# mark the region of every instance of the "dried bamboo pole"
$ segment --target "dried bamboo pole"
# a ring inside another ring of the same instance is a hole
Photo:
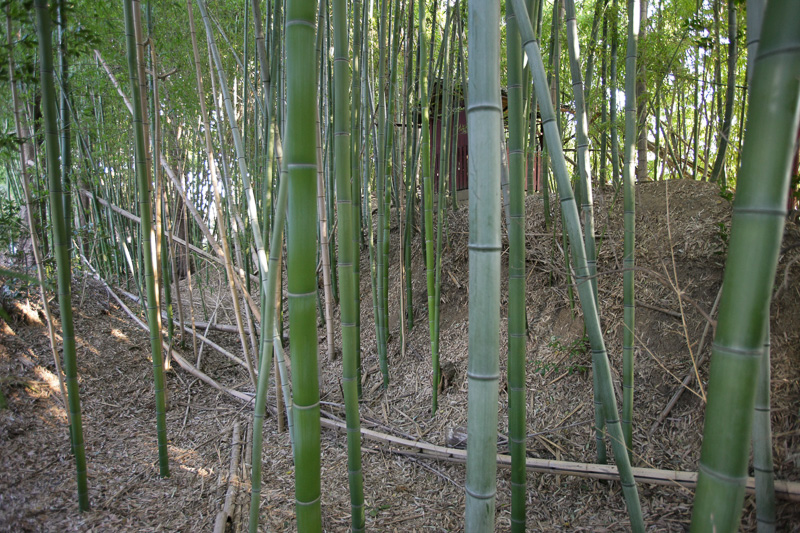
[[[239,482],[239,466],[242,444],[240,422],[235,422],[233,426],[231,446],[231,454],[226,494],[222,510],[216,516],[214,528],[214,533],[225,533],[228,522],[233,516],[231,511]]]

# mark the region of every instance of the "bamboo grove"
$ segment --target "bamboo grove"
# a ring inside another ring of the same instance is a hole
[[[733,226],[707,394],[706,423],[692,531],[736,531],[739,525],[751,436],[755,446],[759,528],[774,530],[769,381],[769,307],[800,111],[800,4],[792,0],[552,0],[416,0],[189,0],[185,2],[40,0],[4,3],[9,102],[0,111],[13,129],[2,146],[7,202],[26,206],[41,279],[57,274],[64,376],[80,511],[89,509],[87,471],[70,304],[72,269],[79,264],[136,301],[149,330],[155,396],[154,432],[160,476],[169,477],[166,373],[175,365],[244,402],[254,417],[250,532],[260,531],[265,427],[268,410],[287,423],[295,464],[295,505],[298,531],[322,530],[320,370],[340,352],[352,531],[366,530],[360,401],[373,392],[363,388],[363,354],[377,353],[383,393],[392,395],[392,376],[400,374],[409,330],[428,327],[431,417],[436,417],[442,383],[440,337],[444,251],[449,240],[447,218],[456,209],[469,209],[469,340],[465,530],[492,531],[495,526],[496,473],[500,358],[507,357],[508,434],[511,463],[511,530],[525,531],[531,485],[526,477],[527,351],[525,196],[542,195],[553,259],[570,275],[569,304],[580,309],[592,356],[592,397],[597,461],[616,464],[632,531],[644,531],[647,522],[631,466],[635,451],[635,326],[636,182],[680,178],[711,181],[736,192]],[[599,307],[593,193],[600,186],[624,197],[624,325],[621,411],[616,396]],[[206,337],[218,311],[205,296],[219,285],[223,279],[241,354],[215,345]],[[203,372],[203,345],[216,349],[248,373],[245,385],[228,386]],[[501,345],[501,265],[508,267],[508,346]],[[399,246],[399,291],[390,290],[390,246]],[[411,269],[413,249],[424,255],[424,272]],[[414,301],[413,281],[425,286],[426,302]],[[362,285],[373,306],[362,314]],[[399,359],[389,347],[393,336],[400,337]],[[464,133],[469,159],[459,157]],[[457,193],[468,187],[468,205]],[[56,266],[43,265],[52,253]]]

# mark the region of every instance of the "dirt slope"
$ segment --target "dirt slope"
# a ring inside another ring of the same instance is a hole
[[[158,479],[152,377],[148,340],[95,281],[76,280],[74,302],[92,511],[78,515],[65,412],[59,398],[45,327],[18,310],[0,332],[0,382],[10,407],[0,413],[0,531],[209,531],[223,502],[231,451],[231,428],[238,420],[246,430],[250,407],[208,387],[180,369],[168,373],[171,407],[168,416],[172,478]],[[639,184],[637,192],[637,351],[634,465],[696,471],[702,432],[702,401],[687,392],[651,437],[648,431],[682,378],[692,369],[687,337],[695,356],[721,282],[731,210],[714,185],[684,181]],[[468,333],[467,211],[465,205],[448,219],[442,279],[441,354],[452,373],[435,418],[430,415],[430,364],[424,272],[418,238],[413,247],[415,328],[407,334],[405,355],[400,351],[400,319],[396,303],[400,280],[397,228],[393,226],[390,265],[390,388],[381,391],[366,260],[362,264],[363,426],[443,445],[452,429],[466,424]],[[558,224],[555,229],[544,229],[541,198],[527,199],[527,309],[530,332],[528,347],[528,444],[530,456],[589,462],[594,460],[591,377],[578,304],[571,309]],[[400,456],[364,440],[364,469],[368,528],[379,531],[462,531],[464,466]],[[774,455],[778,479],[800,481],[800,333],[799,232],[793,225],[786,230],[772,313]],[[628,525],[618,484],[571,477],[529,474],[529,528],[544,531],[627,531]],[[621,374],[622,257],[621,201],[609,191],[596,194],[600,309],[612,366]],[[277,431],[275,419],[266,419],[262,521],[273,531],[294,530],[292,461],[288,435]],[[326,531],[347,531],[349,516],[344,436],[323,430],[323,524]],[[689,525],[692,491],[675,487],[640,486],[646,522],[650,531],[685,531]],[[206,348],[202,370],[228,386],[251,392],[246,371]],[[324,410],[342,418],[341,359],[323,363],[322,396]],[[498,469],[497,530],[510,528],[510,480],[507,470]],[[800,508],[784,501],[779,504],[779,531],[800,530]],[[232,530],[246,528],[247,469],[243,471]],[[236,336],[211,331],[209,337],[239,355]],[[755,531],[754,499],[747,497],[742,530]],[[507,396],[503,382],[499,400],[501,435],[506,431]],[[214,284],[217,272],[208,275],[214,290],[205,294],[209,315],[220,293]],[[505,370],[506,315],[501,316],[501,368]],[[218,321],[233,323],[222,297]],[[506,265],[502,282],[504,314],[507,295]],[[31,297],[28,313],[37,316],[37,298]],[[699,370],[702,381],[707,378],[707,362]],[[320,351],[324,354],[324,329],[320,329]],[[702,352],[707,353],[711,338],[709,330]],[[675,271],[682,298],[675,289]]]

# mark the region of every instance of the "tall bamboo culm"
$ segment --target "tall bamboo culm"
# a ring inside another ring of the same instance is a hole
[[[577,207],[571,188],[553,104],[549,94],[545,71],[540,51],[524,6],[524,0],[513,0],[513,8],[517,16],[524,49],[528,57],[533,77],[533,84],[538,96],[546,140],[551,149],[551,158],[569,239],[578,290],[583,311],[585,325],[592,349],[593,359],[593,372],[597,372],[600,395],[606,420],[607,430],[611,440],[631,523],[631,529],[637,533],[645,530],[639,499],[621,429],[611,376],[611,372],[591,284],[588,279],[588,269]]]
[[[599,308],[596,273],[596,253],[591,169],[589,164],[588,141],[588,124],[585,106],[585,93],[580,68],[580,50],[574,0],[565,0],[568,48],[573,91],[576,110],[576,130],[578,174],[581,208],[584,224],[584,240],[586,251],[588,271],[596,304]],[[607,462],[604,440],[603,408],[599,396],[597,373],[593,371],[593,388],[595,411],[595,434],[598,462],[603,463]]]
[[[365,530],[365,517],[361,455],[360,419],[358,401],[358,362],[357,355],[358,333],[356,328],[355,303],[359,296],[355,281],[355,259],[353,235],[354,215],[351,181],[350,110],[349,98],[350,70],[349,32],[347,25],[347,0],[333,0],[334,57],[334,158],[337,201],[339,247],[338,260],[342,339],[342,360],[343,368],[342,385],[346,410],[348,467],[351,509],[351,531],[356,532]]]
[[[468,56],[469,79],[467,111],[470,161],[469,178],[469,305],[468,426],[466,488],[466,532],[493,532],[495,516],[499,359],[501,220],[500,175],[501,156],[499,139],[501,135],[503,115],[500,94],[500,34],[499,2],[470,0],[468,7],[468,26],[470,30]]]
[[[751,85],[751,100],[733,210],[730,244],[723,283],[718,323],[712,353],[703,441],[691,531],[733,532],[739,529],[748,463],[757,383],[767,328],[766,323],[783,230],[794,139],[800,119],[800,52],[800,3],[792,0],[773,0],[767,3]]]
[[[624,209],[623,284],[624,327],[623,332],[623,392],[622,427],[628,454],[632,453],[632,429],[634,380],[635,305],[634,286],[635,246],[635,157],[637,116],[636,89],[636,60],[639,29],[639,0],[628,0],[628,39],[626,56],[624,164],[623,169]]]
[[[54,251],[57,265],[59,302],[62,326],[63,351],[71,424],[71,442],[76,464],[79,509],[86,512],[90,507],[88,492],[87,471],[77,375],[76,351],[72,310],[70,254],[70,244],[67,238],[64,216],[63,196],[59,162],[59,146],[57,120],[56,95],[53,80],[53,66],[52,43],[49,6],[47,0],[35,0],[35,6],[39,45],[41,95],[45,130],[46,160],[50,201],[50,210],[54,241]]]
[[[774,533],[776,529],[776,506],[774,486],[774,466],[772,452],[771,414],[770,403],[770,328],[768,315],[766,319],[763,352],[760,359],[759,378],[756,387],[756,391],[753,436],[753,464],[756,483],[756,512],[758,533]]]
[[[250,533],[258,533],[259,513],[261,501],[262,452],[263,438],[263,422],[266,410],[266,400],[269,388],[269,378],[275,339],[275,301],[277,293],[277,281],[279,277],[281,252],[288,190],[285,180],[281,180],[278,187],[278,194],[270,244],[269,270],[265,290],[265,295],[261,302],[265,304],[262,315],[262,343],[259,377],[254,414],[252,467],[252,481],[249,528]]]
[[[293,401],[296,516],[298,531],[312,532],[321,530],[320,483],[320,413],[317,358],[316,302],[317,280],[316,272],[317,224],[316,190],[317,170],[316,144],[308,141],[315,138],[317,103],[317,95],[315,41],[317,0],[288,0],[286,4],[286,99],[285,157],[288,169],[287,264]]]
[[[429,37],[426,16],[426,0],[419,0],[419,97],[421,116],[420,129],[421,133],[420,148],[422,183],[422,199],[424,211],[424,229],[427,297],[428,307],[428,321],[431,346],[432,366],[432,415],[438,409],[438,389],[440,377],[438,353],[436,353],[436,344],[435,303],[434,299],[435,293],[434,281],[435,277],[435,259],[433,241],[433,186],[431,177],[429,115],[430,102],[428,84],[428,74],[429,66],[428,53],[429,49],[428,45]]]
[[[524,185],[525,155],[523,145],[525,122],[523,115],[522,58],[521,43],[516,19],[512,9],[506,9],[506,33],[508,76],[509,179],[510,212],[508,229],[509,249],[508,326],[508,339],[509,447],[512,460],[511,485],[512,498],[511,523],[513,532],[524,532],[526,524],[526,371],[525,367],[526,345],[526,317],[525,302],[526,296],[525,277],[525,198]]]
[[[143,262],[146,293],[147,313],[154,375],[160,476],[169,477],[169,471],[166,426],[166,400],[162,350],[161,320],[157,281],[154,274],[156,268],[155,245],[156,237],[151,220],[150,189],[150,162],[146,137],[144,94],[141,89],[144,76],[140,13],[140,4],[138,0],[124,0],[124,6],[128,68],[130,77],[133,112],[133,123],[135,142],[135,168],[138,190],[141,222]]]

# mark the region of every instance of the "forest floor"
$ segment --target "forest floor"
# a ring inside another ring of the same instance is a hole
[[[37,292],[6,295],[4,305],[12,314],[11,323],[0,323],[0,383],[9,403],[0,415],[0,531],[210,531],[228,486],[234,424],[240,425],[243,445],[234,447],[248,466],[251,405],[210,387],[177,366],[167,374],[170,408],[167,414],[171,478],[158,477],[153,385],[148,335],[126,315],[98,281],[76,275],[73,292],[83,422],[92,510],[79,514],[66,418]],[[701,339],[721,284],[732,208],[715,185],[683,180],[640,184],[637,188],[637,333],[633,460],[635,466],[696,472],[703,429],[703,403],[695,382],[652,434],[650,429],[685,376],[692,373],[692,357],[708,355],[714,327]],[[441,357],[449,375],[435,416],[430,416],[431,378],[424,271],[419,237],[412,248],[414,327],[407,335],[405,354],[401,353],[399,309],[391,303],[389,351],[391,386],[383,391],[376,350],[366,251],[362,263],[363,427],[443,446],[467,420],[468,294],[467,210],[465,205],[448,217],[442,273]],[[571,308],[558,223],[555,230],[544,228],[542,198],[527,198],[528,456],[588,463],[594,461],[592,378],[579,307]],[[364,439],[362,444],[367,527],[375,531],[463,531],[465,466],[396,453],[397,447]],[[772,308],[772,420],[775,469],[777,480],[800,482],[800,229],[787,223]],[[618,482],[528,472],[528,526],[531,531],[626,531],[630,527]],[[621,389],[622,287],[622,204],[608,190],[596,193],[596,226],[599,239],[598,283],[602,322],[618,394]],[[278,431],[275,416],[266,418],[261,522],[272,531],[294,531],[293,465],[288,433]],[[345,435],[322,430],[322,510],[324,531],[347,531],[349,524]],[[680,486],[638,485],[648,531],[687,531],[694,492]],[[324,327],[319,329],[323,410],[343,420],[340,359],[326,360]],[[247,372],[241,367],[206,347],[202,370],[227,387],[253,392]],[[246,531],[249,500],[249,468],[243,466],[232,483],[237,489],[229,531]],[[510,477],[508,469],[498,468],[497,530],[510,528]],[[389,301],[397,302],[400,287],[399,232],[392,217]],[[778,531],[800,531],[800,504],[778,501]],[[205,294],[208,313],[220,299],[217,322],[232,324],[222,280]],[[503,252],[501,370],[505,372],[507,336],[507,253]],[[499,451],[506,450],[507,396],[504,376],[500,386]],[[208,337],[241,356],[236,335],[211,330]],[[754,498],[746,497],[741,530],[756,531]],[[225,276],[215,269],[195,277],[215,282]],[[705,362],[698,369],[704,387],[709,365]],[[191,361],[191,341],[180,351]],[[337,311],[335,345],[340,348]],[[198,315],[203,308],[196,294]]]

